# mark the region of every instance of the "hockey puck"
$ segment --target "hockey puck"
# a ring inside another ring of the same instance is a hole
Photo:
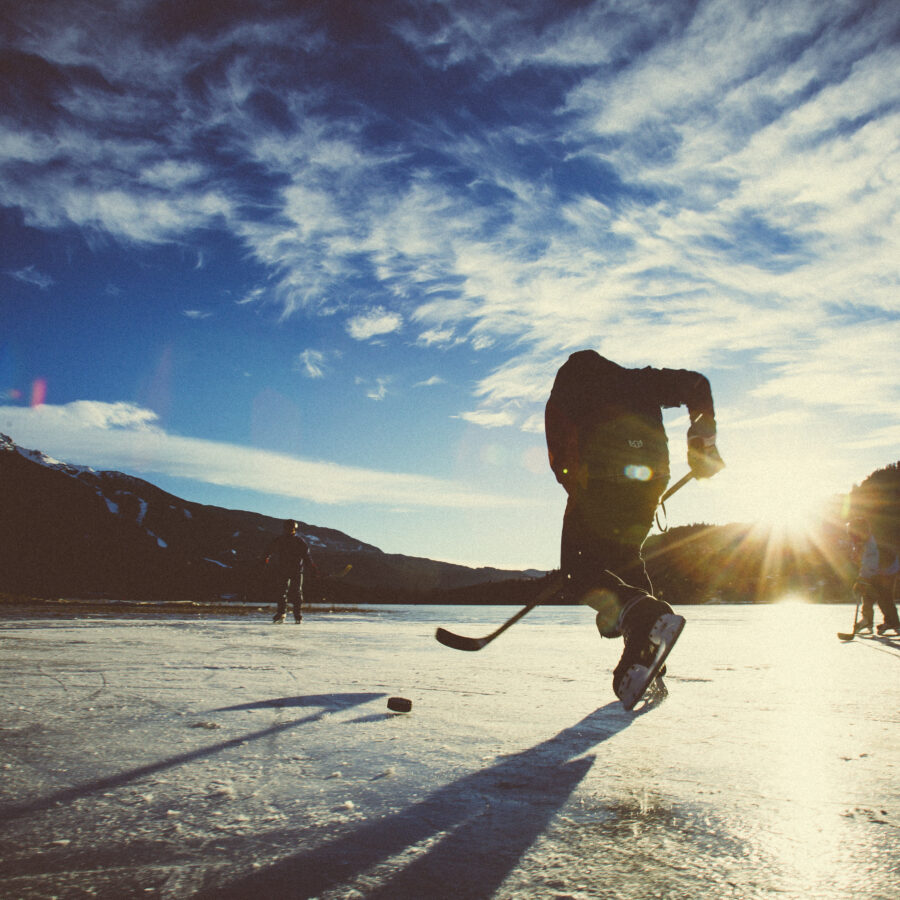
[[[390,697],[387,702],[387,705],[390,710],[400,712],[409,712],[412,707],[412,703],[409,699],[401,697]]]

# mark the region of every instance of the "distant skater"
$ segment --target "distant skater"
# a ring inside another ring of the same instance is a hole
[[[544,413],[550,466],[569,496],[561,536],[561,565],[566,599],[586,604],[596,610],[596,625],[603,638],[624,637],[624,651],[613,673],[613,690],[630,710],[657,676],[663,674],[665,658],[684,627],[684,618],[675,614],[669,604],[655,597],[640,551],[670,476],[667,441],[661,409],[686,405],[691,420],[687,435],[689,465],[696,478],[710,478],[725,466],[716,448],[716,424],[709,380],[695,371],[651,368],[626,369],[588,349],[572,354],[558,372]]]
[[[285,520],[283,532],[270,545],[265,558],[266,574],[266,583],[277,596],[277,609],[273,619],[274,623],[284,623],[288,602],[291,602],[295,623],[302,622],[302,609],[304,577],[313,577],[317,571],[310,554],[308,545],[297,532],[298,524],[295,520]]]
[[[872,630],[874,617],[874,603],[878,604],[884,622],[876,627],[879,635],[892,630],[900,635],[900,621],[894,597],[895,584],[900,567],[900,559],[896,549],[877,541],[867,519],[858,516],[848,523],[847,528],[851,558],[858,567],[858,574],[852,591],[860,597],[862,615],[856,622],[855,631]]]

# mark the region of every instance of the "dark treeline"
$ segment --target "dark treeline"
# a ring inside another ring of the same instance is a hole
[[[739,524],[716,526],[702,524],[674,527],[662,534],[651,535],[644,546],[644,554],[655,592],[673,604],[774,602],[793,592],[816,602],[847,602],[856,571],[849,559],[844,525],[852,516],[868,517],[878,538],[900,547],[900,461],[874,472],[846,496],[834,498],[807,532],[791,534],[759,525]],[[458,603],[524,603],[541,589],[541,583],[519,581],[501,584],[479,585],[456,590],[432,592],[427,602]]]
[[[900,460],[872,473],[860,485],[854,486],[850,493],[849,504],[849,514],[868,518],[877,537],[896,547],[900,545]]]
[[[670,529],[667,533],[652,536],[645,546],[645,557],[655,593],[673,604],[773,602],[792,592],[819,602],[842,602],[848,598],[848,582],[853,581],[853,571],[848,562],[840,529],[832,529],[831,534],[811,540],[785,540],[773,532],[751,525],[713,526],[697,524]],[[543,581],[537,583],[521,581],[480,585],[448,591],[431,592],[424,602],[504,604],[524,603],[541,589]]]

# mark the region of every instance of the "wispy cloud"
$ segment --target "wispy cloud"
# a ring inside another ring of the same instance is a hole
[[[167,190],[181,189],[188,185],[202,181],[207,173],[206,168],[197,162],[193,161],[182,161],[170,159],[163,159],[150,165],[139,174],[142,181],[154,187]]]
[[[300,353],[297,358],[297,365],[300,371],[304,373],[307,377],[315,379],[322,379],[325,375],[325,366],[327,355],[325,352],[312,349],[307,349]]]
[[[386,376],[384,377],[378,377],[373,380],[361,377],[355,379],[356,384],[364,387],[366,397],[373,400],[380,401],[384,400],[388,394],[388,388],[392,380],[391,377]]]
[[[265,297],[265,288],[259,287],[249,291],[236,302],[239,305],[246,305],[260,302]]]
[[[9,272],[10,277],[27,284],[37,287],[42,290],[46,290],[54,284],[55,280],[49,275],[41,272],[34,266],[27,266],[25,268]]]
[[[363,341],[393,333],[400,330],[403,324],[402,316],[379,306],[365,311],[349,319],[347,323],[347,330],[349,335],[356,340]]]
[[[420,334],[417,340],[418,343],[427,347],[446,345],[458,340],[455,336],[454,330],[452,329],[427,329]]]
[[[859,449],[886,448],[893,452],[900,444],[900,425],[892,425],[876,429],[854,439],[842,441],[843,446],[849,449]]]
[[[495,428],[514,425],[516,420],[514,415],[508,411],[491,411],[483,409],[479,410],[459,413],[459,417],[465,421],[488,428]]]
[[[751,393],[764,398],[780,398],[826,408],[834,408],[850,419],[872,416],[889,421],[895,416],[900,400],[900,384],[897,377],[896,349],[900,340],[900,319],[873,319],[860,322],[835,321],[821,327],[814,341],[807,341],[802,353],[788,347],[772,348],[764,356],[772,365],[774,372],[770,380]]]
[[[390,379],[386,378],[377,378],[376,380],[375,387],[367,391],[367,397],[371,399],[380,401],[384,399],[387,395]]]
[[[44,405],[33,409],[10,406],[0,407],[0,417],[14,440],[22,446],[39,448],[57,458],[77,463],[88,461],[95,467],[120,469],[133,474],[159,474],[324,504],[369,504],[388,506],[476,509],[528,505],[528,500],[473,490],[448,480],[416,475],[345,466],[224,443],[172,435],[159,426],[155,412],[130,404],[81,401],[63,406]]]

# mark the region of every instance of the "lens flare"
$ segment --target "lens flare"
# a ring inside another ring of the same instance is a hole
[[[653,471],[649,466],[629,465],[624,468],[624,473],[627,478],[631,480],[635,480],[645,482],[650,480],[653,475]]]
[[[36,378],[32,385],[30,406],[33,408],[40,407],[45,403],[47,391],[47,383],[45,378]]]

